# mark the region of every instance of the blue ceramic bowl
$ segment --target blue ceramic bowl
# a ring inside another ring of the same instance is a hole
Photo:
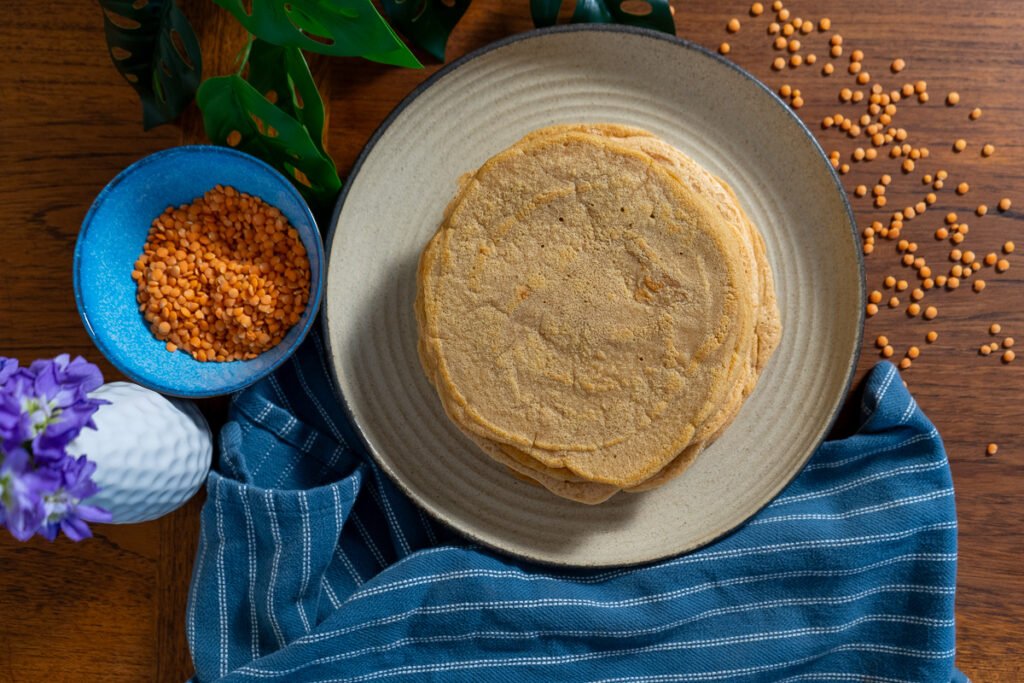
[[[321,239],[313,216],[300,194],[284,176],[262,161],[230,148],[211,146],[184,146],[155,153],[134,163],[112,180],[97,197],[85,218],[75,247],[73,276],[77,308],[91,338],[108,360],[133,381],[162,393],[191,398],[209,397],[238,391],[270,373],[294,352],[312,325],[322,299],[324,257]],[[311,282],[310,300],[302,317],[277,346],[249,361],[199,362],[183,351],[171,353],[152,335],[136,304],[136,283],[131,277],[134,263],[141,254],[151,222],[170,205],[179,206],[202,195],[218,183],[258,197],[281,210],[299,234],[310,260]]]

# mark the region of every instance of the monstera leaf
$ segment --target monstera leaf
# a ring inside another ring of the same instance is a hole
[[[382,0],[383,9],[396,27],[415,44],[443,62],[445,58],[445,47],[450,34],[469,6],[471,0]]]
[[[259,38],[276,45],[301,48],[313,52],[336,56],[359,56],[374,61],[400,66],[417,68],[422,66],[375,9],[371,0],[214,0],[217,4],[231,12],[248,31]]]
[[[325,107],[300,49],[273,45],[262,40],[257,39],[252,41],[248,55],[248,83],[265,97],[270,102],[303,125],[320,151],[326,155],[324,141]]]
[[[334,164],[324,150],[322,139],[324,107],[305,60],[297,48],[282,48],[255,41],[250,49],[248,81],[238,74],[206,79],[198,90],[196,101],[202,112],[206,134],[214,143],[238,148],[271,164],[288,177],[316,208],[327,208],[342,186]]]
[[[573,23],[619,23],[652,29],[675,35],[675,26],[668,0],[577,0],[575,9],[570,20]],[[536,27],[550,26],[555,24],[562,4],[562,0],[531,0],[531,14]]]
[[[143,106],[143,126],[148,129],[175,119],[192,99],[201,78],[201,57],[198,41],[186,18],[173,0],[98,0],[105,16],[105,35],[114,65],[138,93]]]

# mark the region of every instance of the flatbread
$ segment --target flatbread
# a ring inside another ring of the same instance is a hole
[[[656,474],[687,447],[743,371],[743,351],[754,344],[755,303],[747,260],[732,228],[647,154],[598,136],[569,132],[520,143],[492,159],[468,182],[421,259],[418,309],[421,331],[421,354],[450,416],[467,432],[521,450],[547,467],[566,470],[589,481],[621,487],[636,486]]]

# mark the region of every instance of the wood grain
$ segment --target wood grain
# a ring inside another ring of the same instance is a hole
[[[694,0],[676,3],[679,35],[713,49],[728,40],[731,58],[774,89],[786,82],[801,90],[806,104],[799,112],[827,150],[839,149],[845,157],[867,140],[854,141],[817,125],[824,115],[855,110],[835,98],[840,86],[855,87],[846,70],[851,49],[864,50],[866,69],[888,90],[908,80],[926,80],[932,99],[927,105],[902,102],[894,125],[908,129],[913,144],[928,147],[933,155],[908,177],[887,157],[855,165],[842,181],[851,192],[858,183],[871,187],[883,172],[893,175],[886,212],[850,195],[861,227],[924,197],[920,174],[946,168],[954,182],[969,181],[971,192],[960,198],[946,187],[928,213],[907,223],[902,236],[916,243],[935,271],[948,267],[948,246],[931,238],[943,215],[954,210],[971,225],[965,246],[983,255],[1014,238],[1024,251],[1024,107],[1024,19],[1015,0],[891,1],[882,5],[792,0],[790,12],[813,20],[829,15],[847,50],[828,79],[819,74],[827,53],[825,34],[802,35],[803,53],[816,52],[818,65],[774,72],[767,16],[750,18],[747,3]],[[187,113],[180,128],[166,126],[144,134],[136,97],[111,66],[104,45],[100,10],[95,4],[55,0],[44,7],[30,2],[0,25],[0,39],[7,57],[0,68],[0,217],[5,242],[0,250],[0,354],[30,359],[69,351],[99,363],[110,380],[119,377],[90,343],[75,312],[71,284],[71,257],[78,226],[94,196],[120,169],[150,152],[202,138],[196,111]],[[1024,681],[1024,651],[1018,634],[1024,619],[1024,521],[1023,358],[1008,366],[976,354],[991,322],[1024,341],[1024,260],[1003,274],[983,270],[986,291],[931,291],[925,300],[941,312],[931,323],[905,316],[906,291],[900,309],[886,309],[868,321],[858,377],[879,360],[873,338],[885,333],[901,355],[914,343],[923,353],[903,375],[918,401],[941,431],[953,465],[960,522],[958,665],[977,681]],[[192,674],[184,631],[184,610],[202,499],[163,519],[143,525],[99,527],[94,541],[16,544],[0,533],[0,680],[177,681]],[[329,146],[344,176],[375,128],[401,99],[438,67],[405,71],[352,59],[317,60],[315,72],[330,101]],[[449,61],[501,37],[531,28],[526,1],[476,0],[451,38]],[[195,0],[185,5],[201,36],[208,74],[226,72],[244,36],[230,17],[207,0]],[[912,271],[901,266],[894,242],[880,240],[867,262],[868,288],[878,288],[887,273],[913,282]],[[977,203],[993,205],[1004,195],[1017,205],[1007,214],[971,215]],[[224,401],[204,405],[213,422],[223,421]],[[896,56],[906,60],[909,68],[897,78],[887,68]],[[949,147],[958,136],[969,140],[969,151],[956,156]],[[950,108],[941,103],[951,88],[961,93],[961,105]],[[739,34],[726,34],[725,22],[734,15],[743,23]],[[977,155],[984,141],[998,148],[990,160]],[[983,447],[990,441],[1001,444],[998,455],[986,458]],[[968,122],[967,112],[976,105],[985,111],[980,121]],[[941,334],[935,345],[923,343],[929,328]]]

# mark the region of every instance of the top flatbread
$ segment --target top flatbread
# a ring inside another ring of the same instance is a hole
[[[524,141],[492,159],[467,183],[421,261],[419,304],[421,351],[449,413],[464,429],[483,438],[520,449],[548,467],[563,468],[587,480],[622,487],[636,485],[653,476],[687,447],[730,392],[756,343],[757,289],[750,286],[750,263],[732,227],[700,197],[643,152],[619,142],[575,131]]]

